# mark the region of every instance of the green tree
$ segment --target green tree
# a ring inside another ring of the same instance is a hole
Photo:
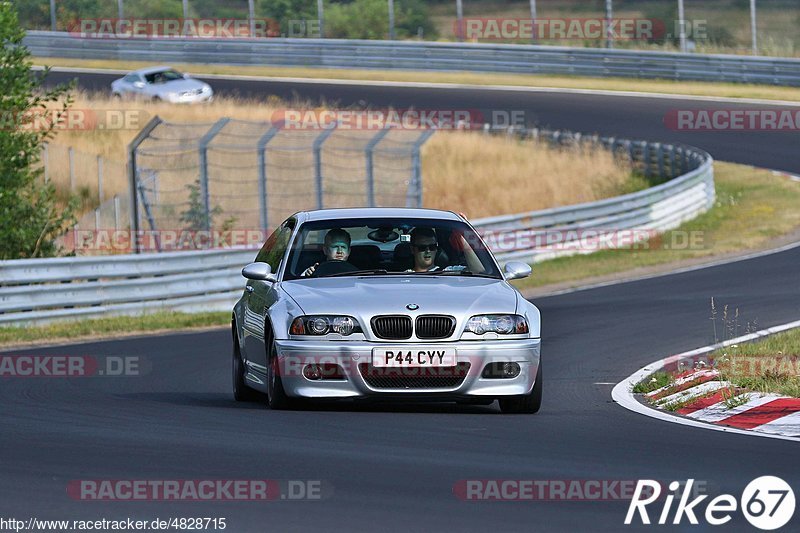
[[[15,9],[10,2],[0,2],[0,38],[2,45],[0,56],[0,167],[0,259],[8,259],[50,256],[57,252],[55,240],[74,219],[75,201],[62,210],[58,208],[55,188],[50,184],[43,183],[39,162],[42,144],[54,136],[54,128],[72,103],[68,85],[44,90],[42,83],[47,70],[40,77],[31,73],[30,52],[21,44],[25,33],[20,27]],[[42,121],[38,120],[54,103],[59,105],[54,120],[49,120],[47,127],[41,127]]]

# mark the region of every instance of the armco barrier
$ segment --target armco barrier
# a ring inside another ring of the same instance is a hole
[[[230,310],[245,286],[240,269],[256,256],[255,249],[237,249],[108,256],[0,261],[0,326],[43,323],[61,319],[87,318],[170,309],[185,311]],[[485,236],[490,233],[524,233],[528,236],[549,232],[560,232],[567,236],[575,229],[573,240],[577,240],[588,231],[649,230],[659,232],[672,228],[708,209],[715,200],[712,158],[705,152],[689,147],[532,130],[516,133],[523,137],[537,136],[558,144],[595,143],[630,157],[635,167],[645,174],[673,178],[646,190],[600,201],[514,215],[510,215],[474,220],[473,225]],[[509,248],[494,249],[499,260],[519,259],[534,262],[561,255],[593,251],[565,242],[554,248],[536,246],[534,240],[526,238]]]
[[[35,56],[88,59],[103,59],[160,63],[210,63],[236,65],[425,70],[577,75],[599,77],[656,78],[683,80],[754,83],[800,87],[800,59],[729,55],[710,55],[612,49],[578,48],[516,44],[452,43],[436,42],[318,39],[144,39],[80,38],[64,32],[29,31],[23,42]]]

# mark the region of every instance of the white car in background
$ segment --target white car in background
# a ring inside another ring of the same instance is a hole
[[[160,66],[140,69],[131,72],[125,76],[112,82],[111,87],[112,97],[136,96],[155,101],[163,101],[173,103],[199,103],[211,101],[213,97],[213,89],[206,83],[192,78],[168,66]]]

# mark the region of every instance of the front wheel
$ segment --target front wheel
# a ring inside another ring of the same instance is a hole
[[[267,378],[267,401],[270,409],[277,410],[284,410],[293,408],[296,402],[291,398],[287,396],[283,387],[279,363],[277,353],[277,348],[274,340],[269,347]]]
[[[542,399],[542,365],[540,360],[533,389],[530,394],[516,396],[512,396],[499,398],[500,409],[503,413],[516,414],[532,414],[536,413],[540,410]]]

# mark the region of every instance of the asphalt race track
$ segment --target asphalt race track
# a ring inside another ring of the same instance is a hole
[[[60,347],[16,350],[12,354],[138,356],[152,367],[145,376],[124,378],[36,379],[0,379],[0,446],[4,476],[0,489],[0,513],[5,516],[65,519],[204,517],[226,517],[229,531],[433,531],[617,531],[659,528],[623,526],[627,501],[461,501],[452,490],[461,479],[603,480],[701,480],[712,497],[726,492],[738,498],[749,481],[763,475],[779,475],[797,490],[800,486],[800,464],[797,443],[686,427],[637,415],[613,404],[610,395],[611,386],[654,359],[714,342],[709,301],[740,309],[740,324],[756,321],[760,329],[800,318],[800,247],[784,252],[710,268],[534,300],[543,312],[544,409],[535,416],[502,416],[496,407],[424,405],[325,406],[306,412],[273,412],[258,404],[236,404],[230,395],[230,332],[226,330],[136,338]],[[456,92],[457,96],[437,91],[273,84],[241,84],[240,92],[263,91],[346,102],[362,98],[376,105],[470,106],[533,110],[543,124],[580,130],[686,142],[706,149],[717,158],[800,172],[797,134],[699,134],[683,137],[662,127],[663,110],[684,104],[664,100],[551,94],[482,94],[479,89]],[[325,481],[325,498],[318,501],[225,502],[97,502],[73,500],[65,490],[72,479],[266,479]],[[739,512],[725,529],[754,531]],[[81,75],[83,85],[106,85],[109,77]],[[214,88],[223,93],[235,84],[212,81]],[[785,530],[797,530],[797,514]],[[685,521],[669,531],[689,529]],[[691,531],[716,529],[702,524]],[[650,511],[656,521],[662,506]]]
[[[458,89],[448,88],[415,88],[371,85],[331,84],[308,82],[282,82],[258,80],[228,80],[204,79],[213,87],[215,94],[263,99],[273,94],[290,101],[334,104],[344,106],[364,106],[404,108],[459,110],[479,110],[488,119],[494,111],[508,112],[521,111],[529,125],[658,141],[681,142],[703,148],[717,159],[800,173],[800,131],[763,132],[677,131],[668,129],[664,123],[664,116],[672,110],[697,109],[754,109],[777,108],[766,105],[721,103],[693,100],[547,92],[491,91],[479,88]],[[108,93],[111,81],[121,76],[118,74],[79,74],[79,86],[87,90]],[[51,72],[49,79],[52,83],[69,81],[77,75],[64,72]],[[267,120],[271,117],[254,116],[252,120]]]

